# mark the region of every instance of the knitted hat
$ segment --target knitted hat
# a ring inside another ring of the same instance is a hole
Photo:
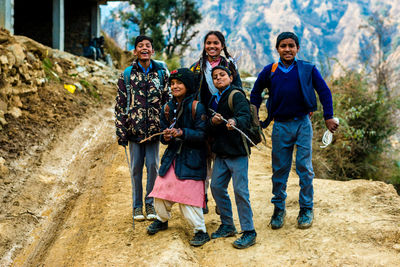
[[[172,79],[176,79],[181,81],[185,85],[187,92],[186,94],[188,95],[194,93],[194,74],[190,69],[186,68],[181,68],[174,70],[170,73],[169,81],[170,83]]]
[[[211,72],[212,75],[214,71],[218,69],[225,70],[223,71],[227,72],[228,76],[232,76],[232,74],[230,70],[228,68],[221,65],[217,65],[219,66],[215,66],[212,70],[212,74]]]
[[[278,35],[276,45],[276,49],[278,49],[280,42],[285,39],[293,39],[295,42],[298,49],[299,45],[299,40],[297,36],[294,33],[290,32],[283,32]]]

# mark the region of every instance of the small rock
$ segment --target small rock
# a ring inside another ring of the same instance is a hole
[[[5,179],[4,178],[8,177],[9,171],[9,170],[5,164],[5,159],[2,157],[0,157],[0,178],[1,178]]]
[[[7,103],[1,99],[0,100],[0,111],[3,111],[5,113],[7,110]]]
[[[13,53],[13,54],[15,57],[17,66],[19,66],[23,65],[24,61],[26,57],[22,46],[20,44],[16,43],[7,47],[7,51],[8,50]]]
[[[15,106],[19,108],[22,108],[23,105],[19,96],[15,95],[12,98],[11,102],[13,106]]]
[[[3,65],[5,65],[9,63],[8,60],[7,56],[3,55],[1,55],[0,58],[0,63]]]
[[[400,251],[400,244],[395,244],[394,246],[393,244],[393,249],[398,250],[396,251]]]
[[[15,118],[19,118],[22,114],[22,111],[17,107],[13,107],[7,112],[10,114]]]
[[[55,63],[57,64],[54,64],[54,67],[55,71],[61,74],[63,73],[63,71],[61,67],[60,68],[59,64]]]
[[[0,111],[0,125],[3,126],[7,124],[7,122],[4,116],[5,112],[1,110]]]

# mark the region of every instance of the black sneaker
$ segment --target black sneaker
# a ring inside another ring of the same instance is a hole
[[[227,225],[223,224],[221,224],[217,230],[217,231],[211,234],[211,238],[214,239],[222,237],[229,237],[234,236],[238,233],[237,232],[234,226]]]
[[[314,217],[312,208],[300,208],[299,214],[297,218],[298,224],[298,228],[301,229],[306,229],[311,227],[313,222],[313,217]]]
[[[156,213],[154,208],[153,205],[149,204],[146,204],[145,206],[146,212],[146,216],[147,220],[155,220],[156,218]]]
[[[276,207],[275,206],[274,212],[271,218],[270,223],[272,229],[281,229],[284,224],[284,219],[286,215],[286,211],[284,209],[280,209]]]
[[[210,241],[210,237],[209,237],[208,233],[204,233],[203,231],[198,231],[195,235],[192,240],[189,241],[190,245],[195,246],[201,246],[207,242]]]
[[[257,235],[255,230],[251,230],[253,231],[244,231],[242,235],[242,236],[232,243],[232,244],[235,248],[242,249],[247,248],[255,244],[256,242],[256,237]]]
[[[156,219],[155,221],[150,224],[147,228],[147,233],[150,235],[152,235],[160,231],[165,230],[168,228],[168,221],[164,222],[164,223]]]

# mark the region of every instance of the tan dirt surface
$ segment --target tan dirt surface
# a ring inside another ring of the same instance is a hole
[[[39,217],[40,225],[31,231],[30,238],[8,264],[15,266],[398,266],[400,262],[400,199],[393,187],[382,182],[360,181],[343,182],[315,179],[315,221],[312,229],[300,230],[295,227],[298,210],[298,179],[293,172],[289,180],[286,223],[281,230],[271,230],[268,224],[273,207],[270,203],[271,187],[270,148],[264,147],[262,151],[253,150],[249,168],[251,200],[254,213],[255,226],[258,234],[256,245],[245,250],[238,250],[232,247],[233,238],[212,240],[199,248],[192,247],[187,243],[192,236],[192,231],[183,219],[176,205],[173,210],[173,217],[169,223],[169,229],[148,237],[145,229],[151,222],[136,222],[136,228],[132,229],[131,208],[131,185],[124,150],[115,143],[112,110],[108,109],[94,117],[83,122],[71,133],[65,134],[61,139],[66,141],[55,145],[42,162],[43,170],[32,175],[32,179],[38,179],[45,183],[54,184],[57,179],[43,174],[53,167],[61,167],[62,171],[59,178],[71,186],[58,187],[53,194],[56,198],[44,205]],[[216,230],[219,224],[219,218],[214,211],[215,203],[211,201],[209,214],[205,216],[207,229],[210,233]],[[71,146],[84,128],[88,133],[76,143],[77,154]],[[77,193],[69,198],[64,197],[71,189]],[[64,163],[72,155],[76,155],[69,164]],[[240,228],[235,212],[235,224]],[[82,143],[87,144],[82,150]],[[35,202],[35,195],[30,196]]]

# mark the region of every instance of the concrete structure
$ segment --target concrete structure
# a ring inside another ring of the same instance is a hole
[[[13,34],[26,36],[35,40],[43,44],[60,50],[64,50],[78,55],[82,55],[84,46],[88,45],[91,38],[100,36],[100,10],[99,5],[106,4],[109,0],[44,0],[38,1],[16,0],[0,0],[0,27],[6,28]]]
[[[14,0],[0,0],[0,27],[2,27],[9,30],[13,35],[14,31]]]

